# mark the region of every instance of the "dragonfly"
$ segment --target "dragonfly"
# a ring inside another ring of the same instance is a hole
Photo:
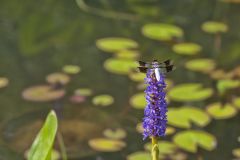
[[[175,69],[175,68],[172,61],[169,59],[167,60],[166,60],[162,62],[158,62],[157,60],[153,60],[152,62],[148,62],[138,61],[139,65],[138,70],[139,68],[139,71],[143,73],[147,73],[148,69],[154,69],[155,76],[158,82],[160,80],[161,76],[159,75],[164,74],[165,74],[169,72],[170,72]]]

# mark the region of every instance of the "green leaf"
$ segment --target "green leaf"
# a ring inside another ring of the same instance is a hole
[[[116,58],[111,58],[107,59],[104,63],[104,68],[108,71],[112,73],[124,75],[127,75],[131,71],[137,67],[138,65],[135,60],[124,59]]]
[[[197,147],[200,146],[200,147],[205,149],[209,151],[213,150],[216,146],[216,138],[212,135],[206,132],[202,131],[190,130],[186,130],[188,131],[183,131],[178,133],[174,136],[173,141],[181,148],[185,150],[190,152],[195,153],[197,152]]]
[[[151,154],[149,152],[139,151],[137,152],[132,153],[127,156],[127,160],[151,160]]]
[[[120,128],[118,128],[114,130],[110,129],[105,129],[103,133],[105,137],[112,139],[121,139],[125,138],[127,134],[125,130]]]
[[[8,79],[4,77],[0,77],[0,88],[6,87],[8,85],[9,81]]]
[[[217,103],[213,103],[207,106],[206,110],[210,115],[216,119],[225,119],[230,118],[236,115],[237,111],[237,109],[233,107],[233,105],[228,103],[224,104],[224,105],[219,102],[215,102]]]
[[[99,95],[94,97],[92,101],[92,103],[98,106],[107,106],[111,105],[114,101],[114,98],[112,96],[105,94],[101,95]]]
[[[131,49],[136,48],[138,47],[138,43],[131,39],[118,37],[110,37],[108,38],[103,38],[96,41],[96,44],[98,48],[104,51],[109,52],[114,52],[127,49]]]
[[[122,150],[126,145],[126,143],[120,140],[115,140],[104,138],[94,138],[96,139],[91,139],[88,143],[91,148],[97,151],[106,152],[114,152]]]
[[[138,93],[134,95],[130,98],[130,103],[134,108],[139,109],[144,109],[146,105],[145,94],[143,93]]]
[[[239,87],[240,85],[240,81],[238,80],[224,79],[226,80],[219,80],[217,83],[217,88],[220,94],[224,94],[227,90]]]
[[[240,97],[237,97],[233,99],[233,103],[234,107],[238,108],[239,110],[240,108]]]
[[[208,22],[204,22],[202,26],[202,30],[208,33],[214,34],[222,32],[227,32],[228,30],[228,26],[225,24],[221,22],[209,21]]]
[[[191,60],[187,62],[186,61],[185,67],[188,69],[192,71],[195,71],[204,73],[208,73],[214,69],[216,65],[214,61],[210,59],[202,58],[201,59],[197,59]]]
[[[193,123],[201,127],[203,127],[207,125],[210,121],[210,117],[203,111],[202,110],[195,107],[185,106],[184,107],[178,108],[169,108],[168,115],[168,124],[178,127],[183,128],[189,128],[191,127],[191,123]]]
[[[240,158],[240,148],[236,148],[235,150],[234,148],[232,152],[235,157]]]
[[[35,139],[33,143],[29,152],[29,156],[28,160],[48,160],[52,150],[53,145],[57,131],[58,124],[56,115],[54,111],[51,111],[48,115],[46,120],[42,128]]]
[[[65,73],[70,74],[76,74],[80,72],[81,70],[81,68],[79,66],[75,65],[65,65],[62,69]]]
[[[173,51],[177,53],[177,54],[184,55],[194,55],[198,53],[202,50],[202,47],[200,45],[193,43],[177,43],[179,44],[175,44],[173,47]]]
[[[204,88],[203,89],[202,84],[196,83],[184,83],[186,84],[181,84],[172,88],[168,93],[169,98],[176,101],[184,101],[182,102],[189,101],[201,101],[206,99],[212,96],[213,92],[214,91],[210,88]]]
[[[134,60],[137,59],[139,56],[139,52],[135,50],[121,50],[118,52],[116,52],[115,56],[117,57],[115,58],[126,59]]]
[[[177,26],[169,24],[159,23],[153,23],[151,24],[147,24],[143,26],[142,31],[143,35],[149,38],[156,40],[169,41],[173,39],[174,38],[179,38],[183,36],[183,32],[182,29]]]

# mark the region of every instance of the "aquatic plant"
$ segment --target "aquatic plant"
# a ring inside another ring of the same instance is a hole
[[[51,111],[48,115],[46,120],[42,128],[35,139],[28,154],[27,159],[30,160],[49,160],[51,159],[51,155],[56,134],[57,134],[58,123],[56,115],[54,111]]]
[[[143,128],[144,128],[143,137],[145,140],[148,136],[152,138],[152,156],[153,160],[157,160],[159,152],[157,138],[165,135],[167,120],[166,111],[167,113],[167,103],[165,97],[166,94],[164,90],[166,87],[165,79],[164,74],[160,73],[160,78],[158,81],[154,73],[154,69],[148,69],[146,76],[145,81],[148,85],[145,91],[146,95],[146,99],[147,103],[146,107],[144,111]]]

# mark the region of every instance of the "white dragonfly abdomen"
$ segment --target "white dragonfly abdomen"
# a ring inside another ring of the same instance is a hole
[[[155,71],[155,75],[158,82],[161,78],[161,74],[159,73],[161,73],[160,68],[156,68],[154,69]]]

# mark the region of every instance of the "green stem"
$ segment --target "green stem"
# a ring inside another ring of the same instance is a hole
[[[67,160],[67,157],[66,148],[64,144],[63,138],[60,132],[57,133],[57,138],[61,152],[62,158],[62,160]]]
[[[153,136],[152,139],[152,160],[158,160],[159,159],[158,156],[159,158],[159,153],[158,142],[157,137]]]

